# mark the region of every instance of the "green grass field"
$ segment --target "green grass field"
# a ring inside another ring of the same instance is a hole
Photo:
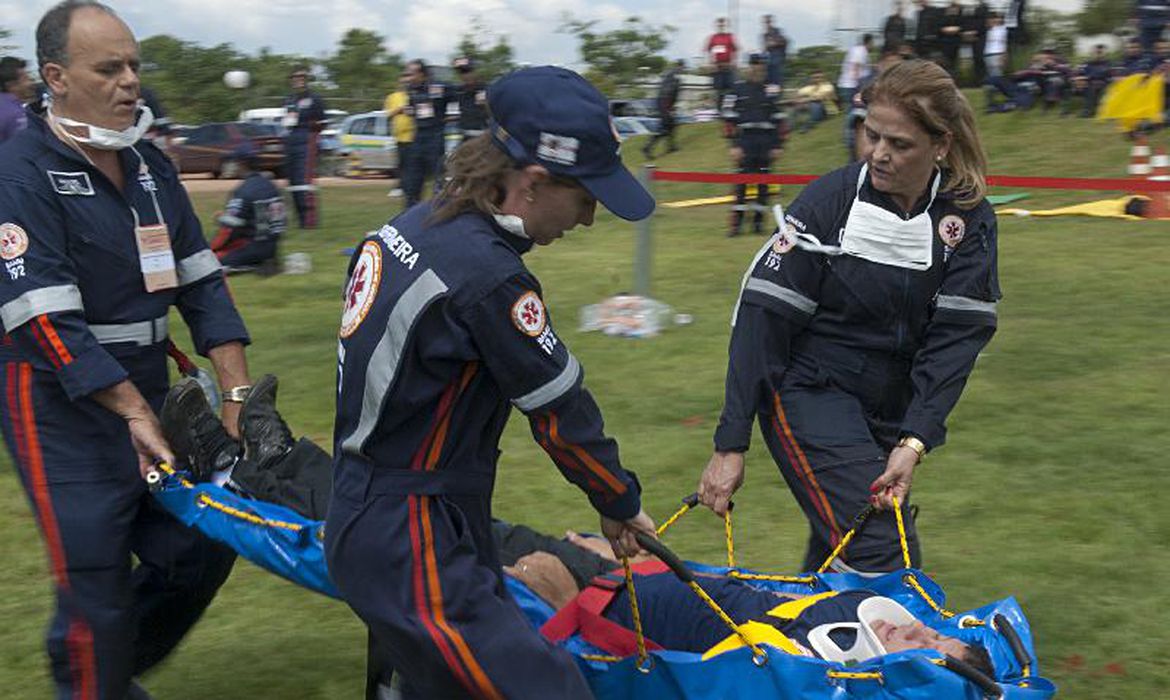
[[[1169,411],[1163,388],[1170,375],[1170,314],[1165,273],[1170,264],[1170,226],[1163,222],[1001,218],[1000,275],[1004,294],[998,335],[983,355],[950,424],[950,441],[921,467],[915,486],[927,570],[948,590],[950,609],[966,609],[1012,594],[1021,601],[1037,636],[1042,672],[1058,684],[1063,698],[1087,700],[1170,698],[1170,672],[1162,656],[1170,639],[1163,587],[1170,576],[1170,522],[1165,506]],[[660,210],[654,218],[653,295],[696,320],[653,339],[626,340],[576,332],[578,310],[632,285],[634,227],[602,213],[595,225],[527,258],[543,283],[554,324],[587,369],[587,380],[622,448],[623,461],[641,474],[647,511],[661,520],[695,487],[721,405],[729,315],[743,269],[760,241],[752,236],[724,239],[724,209]],[[163,700],[210,698],[327,699],[359,697],[363,683],[365,632],[342,604],[309,594],[242,561],[205,618],[169,661],[143,681]],[[234,292],[255,339],[248,356],[254,377],[269,371],[281,377],[280,407],[294,429],[326,444],[331,433],[337,324],[346,259],[339,251],[385,220],[399,204],[378,184],[325,190],[321,231],[290,233],[283,252],[309,252],[314,263],[311,275],[233,279]],[[50,697],[41,636],[51,605],[46,560],[29,508],[10,466],[0,470],[0,697]],[[1106,126],[1038,114],[995,115],[981,124],[996,174],[1118,177],[1124,174],[1129,145]],[[557,533],[567,528],[597,529],[583,496],[563,481],[517,418],[505,434],[496,501],[497,515]],[[746,566],[792,571],[800,560],[807,527],[757,436],[736,511],[737,557]],[[841,162],[838,122],[792,139],[779,169],[791,173],[823,173]],[[718,563],[723,557],[722,527],[709,513],[696,511],[671,530],[666,541],[685,557]],[[662,168],[725,170],[727,154],[712,125],[683,127],[680,152],[660,161]],[[1033,192],[1023,206],[1037,208],[1116,194]],[[660,186],[660,201],[724,193],[720,186]],[[223,195],[199,195],[195,203],[206,222]],[[635,165],[641,143],[633,140],[625,149]],[[797,191],[787,187],[780,198],[788,203]]]

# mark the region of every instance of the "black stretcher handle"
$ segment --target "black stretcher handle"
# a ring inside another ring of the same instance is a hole
[[[664,562],[681,581],[688,584],[694,581],[694,575],[668,547],[659,540],[641,532],[635,532],[635,537],[639,545]]]
[[[699,505],[699,497],[697,492],[694,492],[680,500],[682,503],[690,508],[693,508]],[[730,511],[734,509],[734,501],[729,501],[728,506],[728,510]]]
[[[993,624],[995,629],[1005,637],[1017,661],[1022,668],[1026,667],[1031,664],[1031,657],[1027,651],[1021,639],[1011,623],[1004,615],[997,613],[993,618]]]
[[[965,662],[949,655],[945,655],[944,664],[948,669],[970,681],[979,687],[987,697],[998,698],[1003,697],[1003,689],[994,680]]]

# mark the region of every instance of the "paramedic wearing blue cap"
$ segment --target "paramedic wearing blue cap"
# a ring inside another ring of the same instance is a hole
[[[287,226],[286,212],[282,195],[264,173],[255,169],[257,152],[253,144],[245,141],[231,152],[230,159],[237,163],[243,181],[231,194],[224,211],[218,217],[219,231],[210,246],[227,272],[245,271],[260,267],[265,271],[273,270],[276,262],[277,245]]]
[[[516,70],[488,88],[489,131],[456,149],[447,168],[451,179],[436,200],[412,208],[367,237],[352,258],[340,330],[339,381],[334,453],[334,487],[326,527],[326,552],[330,572],[343,597],[365,623],[403,681],[407,698],[589,698],[591,693],[569,654],[547,642],[533,629],[504,590],[491,527],[491,504],[500,436],[514,406],[527,416],[534,436],[566,478],[583,490],[601,517],[601,529],[620,554],[637,551],[634,532],[654,533],[653,522],[641,511],[639,483],[620,463],[616,441],[605,435],[600,410],[583,384],[583,369],[551,324],[540,284],[521,257],[535,245],[549,245],[577,225],[591,226],[597,201],[622,218],[635,221],[652,213],[654,200],[622,164],[605,97],[576,73],[551,66]]]
[[[318,227],[318,205],[314,180],[316,176],[316,164],[318,152],[318,135],[323,127],[325,118],[325,106],[321,98],[307,88],[310,77],[308,69],[302,66],[295,69],[289,77],[293,93],[286,98],[284,105],[285,110],[284,125],[288,130],[285,137],[286,166],[289,184],[289,190],[292,194],[299,227],[303,229]]]
[[[66,2],[49,9],[36,29],[39,70],[52,97],[44,114],[29,112],[29,126],[0,149],[0,260],[0,316],[5,334],[0,342],[3,433],[44,538],[56,594],[56,612],[46,636],[57,697],[121,700],[146,697],[131,680],[161,661],[195,623],[231,570],[235,554],[174,520],[152,498],[143,479],[156,459],[173,459],[155,416],[167,390],[168,310],[177,305],[199,352],[210,357],[229,398],[242,396],[248,383],[244,352],[248,336],[173,165],[163,153],[141,137],[152,123],[149,110],[139,106],[138,46],[128,27],[105,6],[90,2]],[[232,402],[222,418],[234,433],[239,404]]]
[[[778,155],[786,137],[787,123],[778,105],[781,90],[778,85],[765,83],[767,54],[753,54],[750,58],[747,80],[737,82],[731,91],[724,95],[723,114],[727,127],[727,132],[733,143],[730,152],[738,173],[769,173],[773,161]],[[736,202],[731,215],[728,237],[739,235],[746,208],[746,184],[736,184]],[[768,185],[758,182],[756,204],[754,208],[753,229],[755,233],[762,233],[768,195]]]
[[[744,476],[744,458],[755,417],[784,478],[809,520],[811,533],[803,569],[815,570],[825,561],[870,499],[882,508],[850,544],[835,569],[879,572],[902,568],[902,557],[892,500],[897,497],[904,512],[912,566],[920,565],[918,540],[907,502],[915,469],[927,452],[944,444],[947,416],[957,402],[978,355],[995,332],[997,299],[996,218],[986,199],[986,161],[969,104],[943,69],[931,62],[914,60],[894,63],[865,91],[864,160],[824,176],[807,187],[788,209],[784,228],[758,252],[745,278],[733,326],[723,414],[715,434],[715,452],[700,480],[700,500],[722,515]]]

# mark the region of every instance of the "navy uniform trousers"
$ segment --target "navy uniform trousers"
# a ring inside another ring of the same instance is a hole
[[[47,646],[58,698],[123,700],[132,677],[143,673],[163,659],[197,621],[231,571],[236,554],[181,524],[160,507],[146,489],[124,420],[88,399],[69,401],[53,373],[35,371],[30,364],[9,359],[0,366],[3,434],[45,541],[56,592],[56,612],[47,634]],[[167,385],[164,344],[160,344],[153,364],[162,374],[144,382],[137,373],[134,380],[157,412]],[[132,570],[131,554],[140,561]]]
[[[775,131],[753,130],[743,134],[738,140],[737,145],[743,150],[743,156],[737,172],[746,174],[769,173],[772,162],[771,150],[779,147]],[[769,184],[757,183],[756,204],[761,207],[767,207],[769,193]],[[753,211],[753,225],[756,232],[763,232],[763,222],[772,220],[761,210]],[[746,184],[735,184],[735,204],[741,206],[746,204]],[[737,210],[732,213],[731,231],[737,232],[745,216],[745,210]],[[773,228],[770,223],[766,231],[771,232]]]
[[[405,493],[398,474],[343,460],[337,467],[326,529],[326,548],[331,574],[343,597],[370,629],[382,652],[403,679],[404,698],[434,700],[465,698],[585,700],[593,696],[571,656],[546,640],[533,628],[503,587],[503,580],[492,539],[490,492],[435,495]],[[347,555],[339,560],[333,553],[343,547]],[[525,660],[523,669],[516,668],[517,658]]]
[[[300,228],[316,228],[318,224],[317,197],[312,188],[316,176],[317,144],[317,135],[306,129],[294,129],[286,138],[286,166],[289,185],[293,189],[292,196]]]
[[[888,455],[898,440],[902,416],[910,399],[909,364],[882,353],[872,353],[802,337],[769,406],[760,408],[759,424],[768,447],[785,480],[810,523],[811,531],[802,570],[814,571],[821,566],[853,524],[854,517],[865,508],[870,497],[869,485],[885,471]],[[886,572],[904,567],[895,513],[888,510],[875,513],[855,536],[833,568],[841,571]],[[920,566],[919,541],[907,501],[901,504],[912,566]]]

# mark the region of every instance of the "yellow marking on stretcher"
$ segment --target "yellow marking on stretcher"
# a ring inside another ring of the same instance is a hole
[[[617,663],[623,661],[622,657],[610,655],[592,654],[580,654],[579,658],[590,661],[594,661],[608,663]]]
[[[767,615],[778,618],[785,621],[794,620],[805,610],[820,601],[836,596],[838,593],[835,591],[826,592],[787,601],[778,605],[767,612]]]
[[[701,659],[705,661],[720,654],[749,645],[768,644],[787,653],[797,655],[808,655],[795,642],[774,626],[763,622],[751,620],[734,627],[735,631],[703,653]]]

